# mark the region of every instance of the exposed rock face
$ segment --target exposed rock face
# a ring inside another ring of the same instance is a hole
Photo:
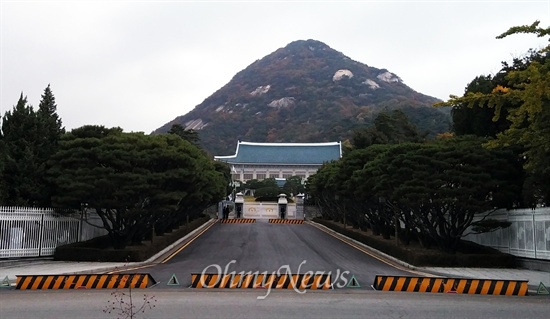
[[[342,69],[342,70],[337,70],[333,76],[333,81],[338,81],[342,79],[344,77],[352,78],[353,77],[353,73],[349,70]]]
[[[254,91],[250,92],[250,95],[255,96],[257,96],[265,94],[268,92],[271,86],[269,85],[265,85],[267,86],[261,86],[257,87]]]
[[[370,88],[374,90],[380,88],[380,87],[374,80],[368,79],[366,80],[362,83],[366,85]]]
[[[377,78],[385,82],[391,83],[394,82],[401,82],[401,80],[394,74],[387,71],[383,73],[382,73],[377,76]]]
[[[206,124],[201,120],[203,119],[194,119],[196,120],[192,120],[185,123],[185,129],[188,130],[190,129],[195,130],[200,130],[204,128],[207,124]]]
[[[285,97],[278,100],[275,100],[268,104],[269,107],[280,108],[288,107],[294,105],[295,99],[294,97]]]

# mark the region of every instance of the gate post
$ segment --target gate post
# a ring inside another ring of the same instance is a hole
[[[235,218],[239,218],[243,217],[242,214],[244,210],[244,201],[243,194],[240,192],[239,191],[236,195],[235,202]]]
[[[282,193],[278,195],[279,199],[278,200],[278,208],[279,218],[281,219],[285,219],[287,214],[287,204],[288,202],[286,198],[286,194]]]
[[[304,205],[304,194],[301,193],[296,196],[297,197],[296,206],[296,220],[305,220]]]

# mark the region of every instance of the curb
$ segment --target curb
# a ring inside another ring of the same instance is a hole
[[[321,224],[315,222],[309,219],[306,223],[312,224],[313,226],[321,228],[330,233],[345,238],[350,241],[361,246],[378,255],[384,258],[392,261],[402,266],[411,270],[432,274],[436,276],[445,277],[449,277],[449,273],[439,272],[429,270],[409,264],[392,256],[378,250],[358,241],[348,237]],[[528,295],[537,295],[538,283],[534,285],[528,283]],[[466,276],[460,276],[452,275],[455,277],[459,277],[467,279],[477,279]]]
[[[164,255],[171,251],[178,246],[180,246],[183,242],[191,237],[192,237],[197,233],[201,231],[205,228],[210,226],[210,225],[215,223],[219,220],[212,218],[206,222],[205,223],[189,233],[172,244],[168,246],[162,250],[145,261],[141,262],[141,263],[145,264],[152,263],[158,259],[159,259]]]
[[[313,221],[307,221],[307,223],[314,224],[314,226],[321,228],[331,233],[347,239],[348,240],[355,243],[384,258],[392,261],[406,268],[417,271],[422,271],[428,273],[432,273],[435,275],[440,275],[444,276],[444,275],[426,271],[423,269],[407,263],[392,256],[378,250],[356,240],[348,237],[321,224],[317,223]]]
[[[37,258],[31,257],[26,257],[28,258],[18,259],[14,259],[0,260],[0,268],[4,267],[8,267],[16,265],[33,264],[47,263],[53,261],[53,257],[35,257]]]
[[[185,241],[192,237],[197,233],[201,231],[208,226],[217,222],[218,221],[212,218],[200,226],[175,242],[157,253],[148,259],[144,261],[131,263],[124,267],[108,267],[95,269],[94,271],[101,272],[107,272],[117,270],[123,270],[129,268],[139,267],[144,266],[155,263],[165,255],[174,250],[178,247]],[[84,274],[89,273],[89,271],[77,271],[69,274]]]

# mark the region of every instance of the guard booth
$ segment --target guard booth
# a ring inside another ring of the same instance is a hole
[[[244,205],[244,198],[242,193],[240,192],[239,191],[236,195],[235,202],[235,218],[241,218],[243,217]]]
[[[282,219],[286,219],[288,211],[287,210],[287,206],[288,202],[286,198],[286,194],[281,193],[281,194],[278,195],[279,199],[278,200],[278,208],[279,218]]]

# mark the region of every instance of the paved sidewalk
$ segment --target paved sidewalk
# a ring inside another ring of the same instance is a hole
[[[0,282],[4,282],[6,275],[11,285],[15,283],[17,275],[47,275],[68,274],[72,274],[88,272],[93,273],[102,273],[110,271],[117,268],[123,268],[126,266],[130,266],[137,263],[89,262],[72,262],[48,260],[24,260],[12,262],[13,263],[0,262]]]

